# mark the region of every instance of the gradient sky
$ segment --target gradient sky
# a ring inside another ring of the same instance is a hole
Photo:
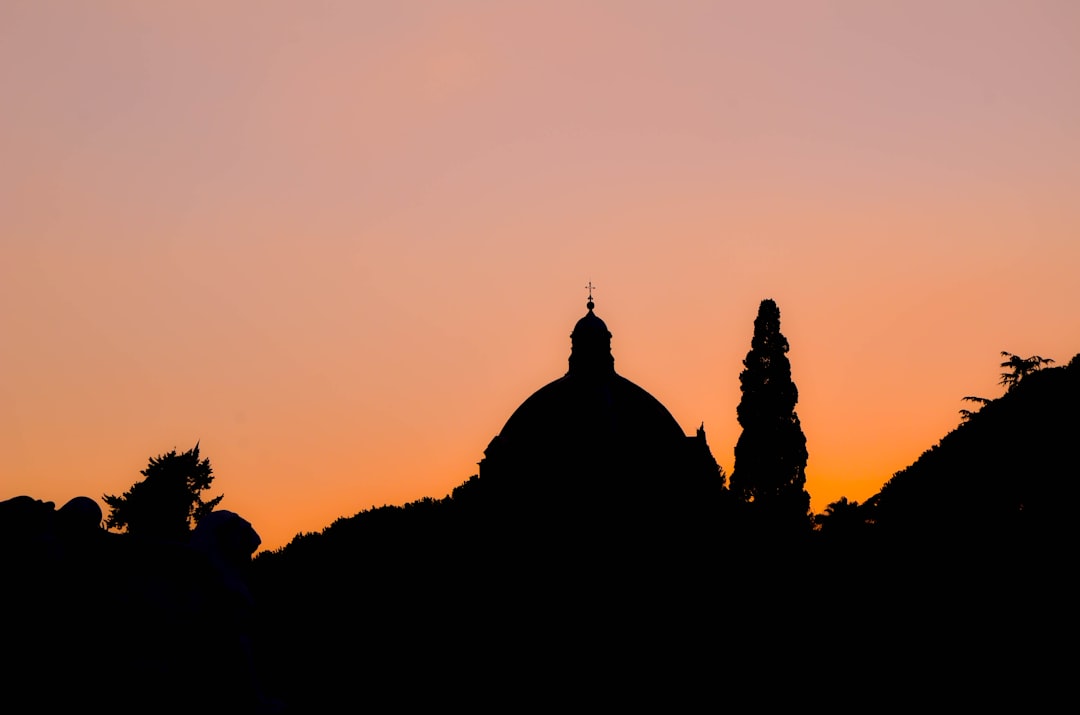
[[[735,2],[148,2],[4,0],[0,19],[0,499],[23,493],[52,501],[122,492],[138,479],[149,457],[200,442],[217,475],[212,494],[253,523],[267,549],[366,508],[444,495],[474,473],[487,443],[529,393],[566,372],[572,325],[585,312],[586,282],[596,283],[596,310],[612,330],[616,370],[660,398],[688,433],[704,422],[714,454],[730,474],[738,431],[739,375],[761,299],[778,302],[810,454],[807,485],[817,512],[842,495],[862,501],[958,424],[963,395],[998,396],[999,351],[1069,360],[1080,348],[1080,7],[1073,1]]]

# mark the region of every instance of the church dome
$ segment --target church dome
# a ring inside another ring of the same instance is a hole
[[[659,444],[671,446],[685,437],[678,423],[662,403],[645,390],[629,380],[613,372],[605,379],[594,379],[570,373],[544,386],[527,398],[508,420],[499,434],[499,438],[515,446],[528,446],[529,450],[562,451],[561,447],[572,447],[585,452],[590,446],[609,445],[623,445],[637,449]]]
[[[723,486],[723,474],[708,446],[703,427],[693,436],[686,435],[668,409],[649,392],[615,372],[610,330],[596,314],[590,294],[587,313],[574,325],[568,372],[533,392],[512,414],[484,451],[477,478],[455,493],[464,504],[485,505],[494,520],[490,525],[507,533],[524,534],[527,543],[545,547],[561,543],[563,557],[578,558],[580,543],[612,545],[613,535],[627,545],[642,537],[651,544],[683,532],[696,522],[686,514],[713,502]],[[627,553],[639,554],[638,548],[629,545]]]
[[[547,472],[580,474],[617,473],[623,476],[653,468],[681,453],[687,438],[671,413],[650,393],[615,372],[611,346],[611,334],[604,321],[593,312],[594,304],[590,296],[587,314],[577,322],[571,334],[572,345],[568,373],[537,390],[516,409],[486,450],[482,471]]]

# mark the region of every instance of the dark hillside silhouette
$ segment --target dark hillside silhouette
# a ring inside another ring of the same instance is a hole
[[[1009,384],[1006,394],[987,402],[910,466],[894,475],[868,503],[866,515],[881,534],[896,538],[930,541],[968,539],[988,549],[992,543],[1039,540],[1040,550],[1073,538],[1080,471],[1074,450],[1080,430],[1080,360],[1074,358],[1067,366],[1029,371],[1025,377]]]
[[[200,510],[210,464],[195,452],[157,457],[122,503],[132,505],[137,486],[182,455],[188,468],[174,470],[166,505],[142,533],[108,533],[94,501],[79,497],[60,508],[25,496],[0,502],[0,564],[13,626],[6,642],[15,657],[4,710],[34,701],[73,711],[93,692],[111,712],[317,713],[362,710],[522,710],[573,707],[676,711],[731,703],[754,708],[806,707],[811,688],[847,681],[872,691],[873,702],[973,704],[1014,694],[1035,710],[1037,696],[1054,692],[1058,654],[1041,641],[1071,618],[1077,468],[1074,462],[1080,357],[1059,368],[1029,357],[1001,365],[1016,377],[1001,398],[989,400],[864,504],[838,499],[808,528],[804,441],[794,408],[797,398],[775,304],[764,300],[743,377],[745,433],[765,424],[768,438],[747,439],[760,453],[733,475],[730,491],[701,430],[686,436],[658,399],[614,372],[609,333],[589,301],[587,314],[574,329],[569,372],[529,396],[490,443],[479,471],[444,497],[364,510],[251,560],[259,538],[236,513]],[[767,519],[743,518],[754,505],[779,504]]]
[[[10,712],[48,710],[75,712],[96,701],[106,711],[120,714],[158,712],[282,713],[283,705],[266,694],[256,668],[256,613],[247,573],[260,539],[250,523],[231,511],[213,510],[222,497],[203,502],[199,494],[213,479],[208,459],[200,459],[198,445],[179,455],[175,450],[150,460],[141,480],[121,497],[105,497],[112,514],[106,521],[96,500],[76,496],[61,507],[25,496],[0,501],[0,582],[4,583],[5,626],[4,645],[10,659],[0,702]],[[107,532],[105,525],[126,527],[124,533]]]
[[[911,465],[893,475],[876,495],[859,505],[835,503],[823,522],[817,558],[824,564],[842,564],[824,590],[835,595],[860,594],[848,616],[862,621],[867,640],[860,647],[906,647],[920,659],[916,685],[926,684],[938,672],[941,692],[954,692],[968,703],[981,696],[985,702],[1013,702],[1026,709],[1047,708],[1070,680],[1054,650],[1045,646],[1049,634],[1070,633],[1075,609],[1076,505],[1080,490],[1075,450],[1080,427],[1080,358],[1074,357],[1066,367],[1029,370],[998,399],[987,400]],[[895,675],[909,671],[910,663],[889,660]]]

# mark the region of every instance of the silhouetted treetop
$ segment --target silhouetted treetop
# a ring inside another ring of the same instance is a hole
[[[1010,390],[1016,387],[1024,377],[1043,368],[1048,365],[1053,364],[1055,360],[1035,355],[1024,358],[1006,351],[1002,351],[1001,356],[1007,358],[999,366],[1006,370],[1001,375],[1000,384]]]
[[[735,448],[735,465],[730,481],[731,488],[742,501],[755,504],[759,514],[802,531],[810,527],[809,496],[805,489],[805,468],[808,458],[805,439],[795,408],[799,393],[791,377],[788,341],[780,331],[780,310],[772,299],[761,301],[754,326],[751,348],[743,362],[745,368],[740,375],[742,397],[737,409],[738,420],[743,429]]]
[[[992,401],[991,399],[977,396],[964,396],[962,400],[979,404],[981,406],[987,404]],[[974,410],[961,409],[959,412],[963,421],[966,421],[972,418],[978,411],[978,409]]]
[[[191,450],[179,454],[175,449],[165,454],[150,458],[147,468],[140,472],[145,478],[120,496],[104,495],[103,499],[111,510],[105,522],[108,528],[122,529],[135,536],[164,540],[186,541],[194,525],[206,514],[212,511],[222,499],[223,494],[204,502],[200,493],[209,488],[214,478],[209,459],[200,459],[198,442]]]

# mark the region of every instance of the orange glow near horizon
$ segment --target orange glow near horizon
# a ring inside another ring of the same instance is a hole
[[[303,7],[275,2],[55,5],[17,0],[0,10],[0,283],[0,481],[0,500],[22,493],[57,502],[129,489],[151,456],[201,443],[227,508],[250,520],[269,549],[369,507],[445,495],[471,475],[491,438],[526,396],[566,371],[570,330],[585,311],[585,282],[595,282],[596,311],[612,329],[616,371],[657,396],[690,435],[703,421],[716,459],[732,472],[741,365],[763,297],[779,304],[810,455],[807,480],[815,512],[842,496],[862,501],[958,424],[963,395],[998,396],[998,351],[1050,356],[1064,365],[1080,348],[1080,105],[1080,6],[1070,2],[912,2],[892,9],[853,2],[511,4],[471,2]]]

